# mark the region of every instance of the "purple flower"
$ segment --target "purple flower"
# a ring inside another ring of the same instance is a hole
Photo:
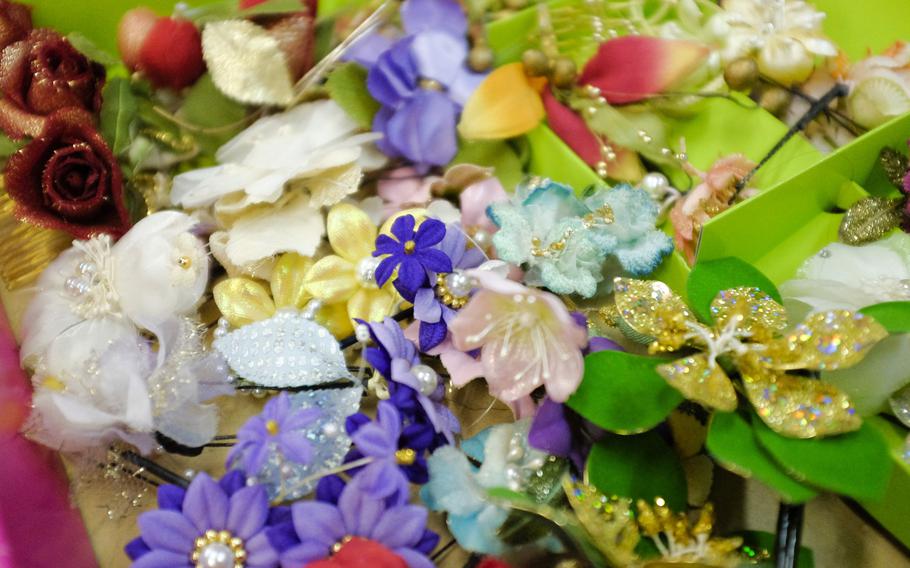
[[[440,284],[431,276],[429,287],[422,288],[416,292],[414,302],[414,317],[420,321],[419,332],[419,347],[422,352],[428,352],[442,342],[446,337],[448,330],[448,324],[456,315],[456,309],[464,303],[470,290],[469,279],[459,271],[478,267],[486,258],[483,252],[475,247],[468,248],[466,237],[459,226],[447,227],[445,238],[436,246],[452,261],[453,269]],[[451,298],[446,304],[445,298]]]
[[[426,529],[427,510],[419,506],[377,499],[361,487],[357,476],[343,488],[336,504],[322,501],[299,502],[292,505],[291,512],[292,521],[275,527],[270,533],[273,542],[287,543],[290,539],[300,542],[282,550],[280,558],[282,568],[298,568],[318,560],[331,556],[334,547],[353,537],[368,539],[381,544],[403,559],[410,568],[433,568],[433,563],[427,556],[438,543],[439,536]]]
[[[420,413],[433,427],[436,432],[445,436],[450,444],[454,441],[453,433],[461,430],[457,420],[448,408],[443,404],[445,389],[433,370],[420,362],[416,346],[406,338],[399,324],[391,318],[387,318],[382,322],[364,323],[368,326],[372,338],[376,346],[365,349],[364,356],[372,367],[388,380],[391,394],[390,401],[404,414],[415,411]],[[416,401],[416,408],[409,408]]]
[[[312,458],[312,446],[307,436],[305,427],[314,422],[321,414],[318,408],[292,409],[290,396],[285,391],[267,402],[260,414],[249,419],[240,429],[237,434],[238,442],[232,449],[227,458],[229,468],[239,458],[243,457],[243,468],[249,476],[257,474],[266,462],[271,451],[277,450],[285,460],[300,464],[307,464]]]
[[[419,165],[444,165],[450,162],[457,152],[456,122],[461,109],[484,76],[470,71],[465,64],[468,48],[466,39],[467,21],[459,3],[454,0],[409,0],[400,8],[406,35],[381,54],[369,70],[367,85],[372,96],[383,105],[374,120],[373,129],[386,135],[378,146],[388,155],[394,157],[402,156]],[[361,56],[356,57],[363,62],[371,58]]]
[[[217,483],[204,473],[198,473],[186,490],[172,485],[161,485],[158,490],[159,509],[143,513],[137,518],[141,536],[126,545],[126,552],[134,561],[131,568],[191,568],[198,564],[212,566],[243,564],[250,568],[268,568],[278,566],[278,553],[267,537],[266,530],[281,517],[282,510],[270,510],[266,489],[261,485],[246,486],[244,473],[236,471],[226,475]]]
[[[452,268],[452,261],[446,254],[434,246],[442,240],[446,233],[445,224],[435,219],[425,219],[415,233],[415,218],[411,215],[404,215],[397,218],[392,226],[391,231],[395,238],[389,235],[381,234],[377,237],[373,257],[387,255],[379,264],[375,273],[377,284],[381,287],[388,281],[397,267],[398,273],[393,285],[406,300],[413,302],[416,290],[428,284],[430,275],[440,272],[450,272]]]
[[[435,433],[431,425],[424,423],[408,423],[392,402],[383,401],[378,404],[377,421],[370,421],[366,415],[359,413],[348,417],[346,424],[348,432],[356,447],[347,458],[348,462],[367,457],[374,459],[358,475],[362,488],[376,498],[386,498],[397,492],[408,495],[409,482],[423,484],[429,478],[424,454],[434,441]]]

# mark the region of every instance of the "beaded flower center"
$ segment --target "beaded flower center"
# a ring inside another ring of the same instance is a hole
[[[396,451],[395,454],[396,461],[398,465],[409,466],[413,464],[416,460],[417,455],[414,449],[408,448],[404,448]]]
[[[403,248],[405,253],[407,254],[411,254],[415,251],[416,247],[416,243],[412,240],[409,240],[404,243]]]
[[[274,436],[278,434],[279,430],[279,426],[276,420],[268,420],[265,426],[267,431],[269,435]]]
[[[217,531],[210,529],[195,540],[195,547],[191,555],[191,560],[197,568],[244,568],[247,554],[242,539],[233,536],[231,532],[225,530]]]
[[[461,275],[438,273],[436,281],[436,294],[444,304],[454,309],[459,309],[463,307],[469,299],[467,295],[460,294],[460,290],[454,289],[450,284],[453,279],[453,275],[464,277]]]
[[[332,554],[336,554],[341,551],[345,544],[353,540],[353,536],[347,535],[337,542],[332,546]]]

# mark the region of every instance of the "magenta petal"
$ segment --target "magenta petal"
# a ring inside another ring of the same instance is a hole
[[[228,507],[228,497],[218,484],[205,473],[198,473],[188,488],[183,507],[183,514],[193,523],[200,533],[210,529],[219,530],[224,530],[226,526]]]
[[[142,556],[131,564],[131,568],[183,568],[192,566],[189,561],[188,553],[184,553],[180,554],[173,552],[162,550],[155,550]]]
[[[246,540],[258,532],[265,524],[268,514],[268,497],[264,487],[259,485],[242,488],[230,497],[227,521],[227,529],[240,538]]]
[[[300,538],[306,543],[313,542],[328,548],[346,536],[346,532],[343,521],[338,509],[330,504],[314,501],[297,503],[292,506],[292,517],[295,530]]]
[[[543,100],[549,126],[564,142],[590,166],[594,166],[603,159],[600,150],[600,144],[591,132],[582,118],[571,109],[565,106],[554,97],[548,88],[543,91]]]
[[[389,509],[374,529],[372,537],[376,541],[391,549],[402,547],[410,547],[421,539],[427,522],[427,510],[413,504]]]
[[[143,539],[149,548],[187,554],[193,549],[195,538],[201,534],[185,516],[175,511],[167,510],[156,510],[140,514],[137,521]]]

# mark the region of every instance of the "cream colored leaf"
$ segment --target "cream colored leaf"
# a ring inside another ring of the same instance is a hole
[[[295,252],[306,257],[314,254],[323,237],[325,230],[324,221],[319,211],[308,206],[308,197],[299,195],[287,200],[282,200],[274,207],[258,209],[253,213],[239,218],[230,230],[226,252],[229,259],[234,265],[244,265],[268,258],[282,252]]]
[[[264,29],[247,20],[229,20],[211,23],[205,26],[202,39],[204,57],[215,86],[226,95],[240,102],[248,104],[289,105],[293,98],[293,85],[285,57],[277,41]]]

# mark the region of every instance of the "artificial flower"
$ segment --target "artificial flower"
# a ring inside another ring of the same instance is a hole
[[[31,6],[8,0],[3,0],[0,3],[0,50],[17,41],[24,39],[32,29]]]
[[[899,41],[880,55],[870,56],[850,66],[843,80],[850,86],[850,92],[846,100],[846,109],[850,117],[863,127],[874,128],[893,118],[910,112],[910,44]]]
[[[850,367],[862,361],[871,348],[887,336],[885,329],[871,317],[844,310],[834,310],[812,314],[787,333],[783,333],[788,324],[785,308],[756,287],[742,287],[719,291],[711,303],[710,312],[714,319],[711,328],[697,321],[689,307],[662,282],[617,278],[615,300],[621,320],[636,333],[654,340],[648,345],[651,353],[675,352],[688,345],[700,351],[658,366],[656,370],[671,385],[689,399],[724,412],[733,412],[738,406],[737,390],[718,358],[727,356],[741,377],[744,394],[768,428],[786,436],[808,439],[858,430],[861,421],[848,397],[829,383],[804,378],[787,372],[794,369],[831,370]]]
[[[234,265],[248,265],[281,252],[296,252],[305,256],[313,255],[325,232],[319,207],[333,205],[357,189],[364,164],[374,165],[364,146],[377,138],[374,134],[357,134],[358,126],[333,100],[305,103],[283,113],[262,118],[219,149],[215,157],[220,165],[175,176],[171,196],[172,203],[188,209],[212,207],[227,234],[225,252]]]
[[[382,221],[400,211],[416,207],[423,207],[429,203],[431,198],[431,187],[436,178],[432,177],[423,177],[413,168],[408,167],[394,170],[377,182],[376,189],[377,196],[383,203]]]
[[[684,253],[689,264],[694,264],[696,255],[699,234],[702,226],[713,217],[727,209],[732,205],[735,198],[744,198],[751,194],[737,191],[736,184],[755,168],[756,164],[741,154],[734,154],[714,162],[707,172],[700,172],[688,163],[685,165],[689,174],[699,179],[699,184],[677,201],[669,216],[674,228],[674,237],[677,248]]]
[[[161,485],[158,490],[159,509],[140,514],[137,521],[141,536],[127,544],[126,551],[133,560],[132,568],[190,568],[198,565],[219,566],[243,565],[252,568],[274,568],[279,565],[277,551],[272,547],[266,534],[271,511],[265,489],[259,485],[246,486],[244,474],[237,471],[226,474],[218,483],[200,471],[185,490],[173,485]]]
[[[446,233],[446,227],[443,222],[431,218],[425,219],[415,232],[416,219],[410,214],[397,217],[391,227],[392,236],[381,233],[377,238],[373,256],[383,258],[376,268],[375,275],[378,286],[384,286],[397,270],[393,283],[398,292],[406,299],[413,302],[417,290],[429,284],[429,277],[435,273],[447,273],[452,271],[452,259],[435,246],[442,241]]]
[[[420,166],[444,165],[451,161],[457,150],[456,120],[461,108],[483,76],[469,70],[466,64],[468,48],[464,35],[467,28],[466,18],[459,4],[452,0],[409,0],[402,8],[402,20],[407,35],[390,46],[369,70],[367,84],[370,94],[383,105],[374,118],[373,129],[385,135],[378,147],[391,157],[402,156]]]
[[[822,25],[825,15],[803,0],[786,0],[768,3],[761,0],[725,0],[722,5],[723,9],[710,19],[708,26],[722,46],[721,55],[725,64],[742,57],[754,57],[762,74],[788,86],[806,80],[814,69],[816,56],[837,56],[837,47],[823,35]]]
[[[420,288],[416,293],[414,299],[414,317],[419,322],[419,347],[422,352],[427,352],[441,343],[448,335],[448,324],[456,315],[456,311],[467,301],[471,286],[470,279],[464,274],[465,270],[476,268],[484,262],[485,256],[480,249],[468,246],[466,236],[458,225],[451,225],[446,228],[445,238],[436,246],[451,260],[452,269],[447,273],[437,274],[431,280],[429,286]]]
[[[250,475],[256,475],[262,468],[269,456],[277,451],[277,455],[283,460],[299,464],[308,464],[312,458],[313,450],[305,429],[319,417],[320,411],[316,408],[292,408],[290,397],[287,392],[283,392],[267,402],[261,413],[248,420],[237,432],[237,442],[228,455],[227,461],[229,465],[242,457],[244,470]]]
[[[400,557],[381,544],[371,540],[354,537],[342,544],[338,551],[334,553],[332,557],[307,564],[307,568],[407,568],[407,563]]]
[[[331,208],[326,216],[327,238],[334,254],[327,255],[318,260],[306,273],[304,280],[304,288],[308,294],[330,305],[344,306],[349,320],[377,321],[394,313],[401,299],[391,285],[377,286],[375,274],[379,261],[372,256],[374,244],[378,230],[365,212],[350,204],[342,203]]]
[[[493,396],[507,402],[516,401],[527,396],[538,387],[544,386],[549,396],[558,402],[563,402],[575,391],[580,383],[583,371],[582,349],[587,345],[587,330],[577,324],[559,298],[552,294],[524,286],[489,271],[474,270],[467,272],[469,276],[476,279],[480,288],[449,325],[454,345],[463,352],[480,348],[485,376]]]
[[[358,537],[378,543],[403,559],[409,568],[430,568],[434,565],[427,556],[436,546],[438,535],[426,529],[427,509],[397,501],[390,503],[385,500],[375,498],[363,489],[356,477],[342,489],[336,504],[319,500],[294,503],[291,507],[292,521],[275,527],[271,534],[273,541],[296,543],[283,548],[280,556],[282,568],[295,568],[330,557],[352,537]]]
[[[372,459],[357,476],[363,490],[375,498],[386,498],[397,493],[407,496],[409,489],[409,481],[420,483],[426,481],[426,464],[423,452],[431,443],[434,433],[427,425],[418,423],[405,426],[402,421],[402,416],[392,402],[382,400],[377,407],[377,419],[371,422],[364,414],[356,414],[347,419],[348,432],[356,447],[348,458],[348,462],[366,457]]]
[[[527,446],[527,421],[492,426],[464,443],[461,451],[453,447],[444,447],[435,451],[429,460],[430,480],[421,490],[421,498],[431,510],[447,512],[447,525],[460,545],[470,551],[488,554],[501,554],[505,549],[504,544],[497,538],[498,530],[508,516],[508,510],[489,501],[486,490],[497,487],[506,487],[518,492],[531,475],[544,464],[545,454]],[[479,467],[472,466],[467,457],[480,463]],[[515,446],[521,451],[509,451]]]
[[[443,404],[445,389],[436,373],[429,367],[421,363],[416,346],[406,338],[399,324],[391,318],[387,318],[383,321],[367,324],[375,347],[369,347],[364,350],[364,357],[376,371],[390,383],[391,400],[404,414],[411,410],[412,402],[416,402],[421,412],[437,433],[441,434],[451,443],[459,428],[458,421],[447,407]]]
[[[194,23],[189,20],[169,17],[158,17],[150,9],[141,7],[128,11],[121,19],[118,30],[118,46],[121,56],[131,71],[140,71],[154,86],[179,90],[194,84],[206,69],[203,59],[201,36]]]
[[[856,310],[874,304],[896,301],[910,301],[910,234],[897,233],[885,239],[861,246],[851,246],[840,243],[829,244],[804,262],[797,272],[796,277],[781,284],[780,290],[788,306],[801,304],[814,311],[838,309]]]
[[[624,271],[640,275],[651,273],[672,249],[672,240],[654,227],[659,211],[657,206],[647,193],[624,185],[597,191],[583,201],[577,198],[571,188],[547,180],[539,185],[520,187],[510,202],[493,204],[489,209],[489,215],[500,228],[493,238],[497,254],[502,260],[528,267],[524,280],[533,285],[542,285],[557,293],[576,293],[584,297],[593,296],[604,277],[604,264],[611,254]]]
[[[0,65],[0,92],[3,96],[0,106],[0,125],[10,137],[38,136],[44,126],[46,116],[64,108],[76,108],[95,113],[99,111],[102,99],[101,93],[105,78],[104,67],[88,59],[74,48],[67,39],[55,32],[47,29],[34,29],[24,38],[5,47]]]
[[[130,227],[130,218],[125,204],[122,173],[113,154],[99,133],[92,127],[93,119],[86,111],[75,108],[69,108],[55,112],[43,120],[43,127],[33,140],[9,158],[4,171],[5,187],[10,197],[16,204],[16,214],[19,218],[43,227],[65,231],[78,238],[86,239],[96,234],[105,233],[119,237]]]

